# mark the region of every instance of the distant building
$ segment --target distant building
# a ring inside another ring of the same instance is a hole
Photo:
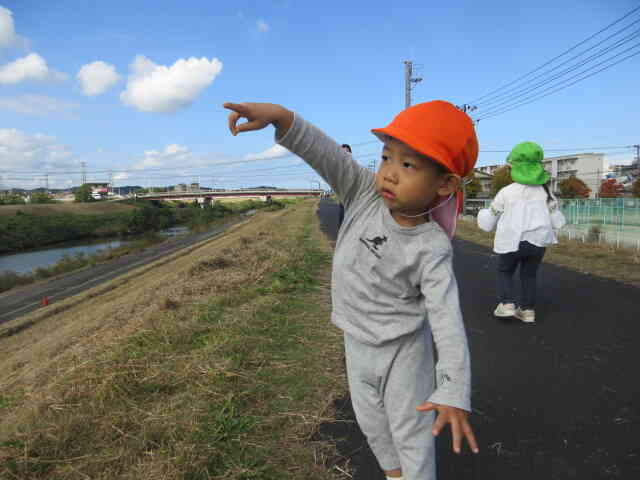
[[[481,167],[474,169],[475,177],[479,181],[482,190],[478,193],[477,197],[487,197],[491,196],[493,175],[482,170],[481,171]]]
[[[582,180],[591,190],[590,197],[595,198],[599,190],[602,181],[610,170],[609,166],[604,154],[600,153],[581,153],[554,157],[548,157],[543,160],[546,169],[551,175],[551,184],[553,191],[557,193],[559,190],[558,184],[567,178],[574,176]],[[476,170],[485,173],[493,175],[495,171],[504,166],[505,164],[493,165],[477,167]]]
[[[599,190],[603,179],[609,171],[609,166],[604,154],[600,153],[584,153],[545,158],[544,160],[545,168],[551,173],[553,192],[559,191],[558,183],[572,176],[579,178],[591,189],[590,198],[595,198]]]
[[[488,174],[492,176],[493,176],[494,172],[505,165],[501,164],[499,165],[480,166],[475,168],[476,172],[480,172]]]
[[[196,182],[190,184],[190,191],[200,191],[200,184]]]
[[[91,195],[95,200],[101,199],[105,197],[109,194],[110,186],[109,182],[88,182],[86,183],[91,189]]]

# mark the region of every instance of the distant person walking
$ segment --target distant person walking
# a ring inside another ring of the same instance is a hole
[[[478,226],[483,230],[489,232],[496,228],[494,243],[494,252],[498,254],[498,304],[494,312],[496,317],[515,317],[527,323],[535,323],[535,315],[537,272],[548,245],[557,243],[556,230],[565,225],[565,219],[559,208],[558,202],[551,192],[548,186],[550,175],[543,167],[543,150],[538,144],[531,142],[522,142],[514,147],[507,159],[513,183],[501,189],[495,197],[489,208],[480,211],[477,218]],[[521,291],[521,300],[516,303],[513,276],[519,265],[520,269]]]
[[[339,207],[339,214],[338,229],[340,228],[343,222],[345,213],[344,204],[340,200]],[[343,144],[342,143],[341,148],[346,151],[350,154],[352,154],[352,150],[349,144]]]

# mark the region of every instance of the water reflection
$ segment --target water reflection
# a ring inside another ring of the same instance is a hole
[[[101,240],[89,242],[76,243],[58,247],[42,249],[20,253],[0,256],[0,272],[7,271],[11,271],[22,274],[31,272],[39,267],[46,268],[54,265],[66,255],[72,257],[79,253],[90,255],[102,250],[110,248],[114,248],[131,243],[133,239],[122,240],[118,239],[112,239],[110,240]],[[158,232],[163,235],[171,237],[188,233],[189,231],[188,227],[174,227]]]

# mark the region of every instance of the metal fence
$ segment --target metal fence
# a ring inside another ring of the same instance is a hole
[[[584,242],[613,244],[619,247],[623,246],[630,247],[640,250],[640,198],[614,198],[610,199],[559,199],[560,207],[567,221],[567,225],[559,231],[559,235]],[[481,208],[486,208],[491,204],[492,199],[468,199],[466,203],[465,214],[475,216]]]

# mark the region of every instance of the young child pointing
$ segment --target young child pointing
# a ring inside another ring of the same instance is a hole
[[[344,331],[348,381],[356,418],[387,478],[415,480],[435,479],[435,436],[449,423],[452,431],[454,452],[460,453],[463,437],[475,453],[479,450],[467,418],[470,407],[470,368],[468,346],[460,309],[457,285],[453,272],[451,242],[461,197],[459,191],[461,179],[470,173],[477,159],[478,145],[472,120],[448,102],[434,101],[413,106],[400,113],[387,127],[372,131],[384,143],[380,166],[376,174],[361,166],[335,142],[301,117],[279,105],[259,103],[224,104],[230,110],[229,127],[233,135],[275,125],[277,142],[302,158],[324,178],[345,206],[346,215],[337,240],[332,273],[332,322]],[[437,348],[438,363],[434,362],[433,342]]]

